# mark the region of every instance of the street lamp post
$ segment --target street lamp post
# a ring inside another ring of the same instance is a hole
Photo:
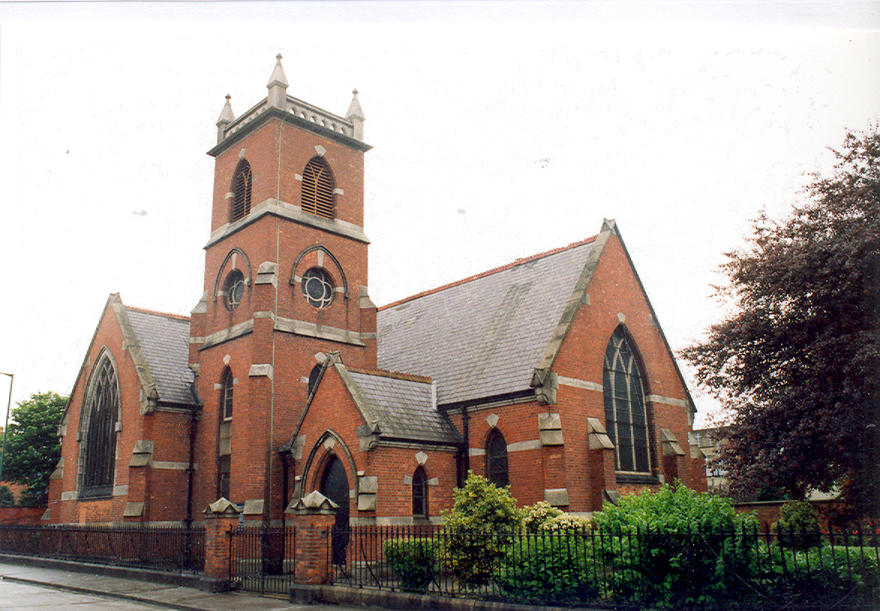
[[[5,375],[10,378],[8,398],[4,429],[3,433],[2,446],[0,446],[0,482],[4,481],[3,480],[2,476],[6,442],[8,431],[8,426],[9,414],[11,406],[12,388],[14,378],[14,374],[10,373],[0,372],[0,375]]]

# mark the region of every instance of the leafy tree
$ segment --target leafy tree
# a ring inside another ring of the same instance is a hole
[[[9,487],[4,485],[0,485],[0,507],[7,507],[15,505],[15,497],[13,492]]]
[[[841,485],[844,499],[854,514],[867,511],[880,516],[878,388],[880,373],[880,133],[876,124],[866,133],[847,133],[842,148],[833,151],[837,161],[827,176],[814,172],[800,202],[784,222],[775,222],[762,215],[754,222],[754,232],[743,249],[728,253],[723,269],[730,281],[717,292],[734,305],[728,318],[710,328],[707,339],[684,350],[681,354],[696,367],[698,380],[719,398],[733,420],[723,458],[734,494],[754,494],[765,488],[786,489],[793,498],[803,498],[811,488],[826,491]]]
[[[34,393],[28,400],[21,402],[10,413],[11,421],[6,435],[2,474],[5,480],[27,485],[27,489],[22,495],[22,503],[32,505],[46,504],[48,492],[49,478],[57,463],[60,453],[60,445],[57,438],[57,431],[67,399],[53,392]]]

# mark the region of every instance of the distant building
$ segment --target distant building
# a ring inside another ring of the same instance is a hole
[[[728,495],[729,489],[726,470],[722,469],[719,460],[722,450],[727,444],[727,434],[728,428],[723,426],[711,428],[692,430],[692,443],[698,447],[705,457],[707,490],[713,494]]]
[[[317,488],[340,505],[340,520],[355,524],[406,524],[436,521],[469,469],[509,486],[521,505],[543,500],[572,512],[595,512],[605,500],[678,478],[694,488],[705,489],[705,469],[699,448],[688,446],[695,407],[614,221],[605,221],[597,235],[376,309],[368,294],[368,240],[364,231],[363,115],[356,93],[344,118],[290,96],[280,57],[268,82],[268,96],[236,119],[228,99],[219,118],[212,214],[202,296],[188,318],[130,307],[111,294],[88,348],[61,425],[62,457],[52,479],[47,520],[54,522],[175,522],[200,518],[203,507],[222,496],[242,506],[245,519],[279,520],[290,501]],[[536,215],[535,222],[550,231],[563,220]]]

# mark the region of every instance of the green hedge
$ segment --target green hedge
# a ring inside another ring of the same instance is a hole
[[[755,584],[756,602],[764,601],[777,607],[804,608],[874,608],[880,595],[880,564],[872,550],[862,550],[856,548],[824,544],[805,550],[793,550],[784,546],[773,545],[770,550],[770,562],[761,563],[751,581]]]
[[[621,497],[617,506],[606,503],[602,511],[593,515],[593,521],[602,533],[602,551],[604,564],[612,569],[609,576],[613,597],[647,606],[677,608],[691,606],[707,606],[722,598],[734,600],[746,589],[745,580],[751,574],[756,555],[755,540],[746,533],[756,532],[754,518],[736,513],[729,499],[705,493],[698,493],[683,486],[664,485],[656,492],[646,491],[640,494]]]
[[[400,581],[401,590],[414,592],[425,592],[437,574],[437,546],[434,540],[428,539],[410,539],[408,540],[386,540],[383,545],[384,554],[389,567]]]
[[[565,603],[596,600],[599,596],[599,589],[595,578],[596,566],[594,562],[592,540],[586,531],[564,533],[560,536],[548,533],[519,536],[509,547],[494,580],[504,595],[522,602],[550,602]]]

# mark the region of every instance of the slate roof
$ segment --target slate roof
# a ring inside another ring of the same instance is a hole
[[[366,417],[375,417],[379,428],[380,438],[390,438],[411,441],[419,441],[450,444],[458,444],[462,439],[444,414],[440,413],[434,405],[431,381],[421,381],[396,377],[391,373],[368,372],[350,369],[345,369],[367,405],[361,405]]]
[[[499,395],[529,389],[532,376],[550,342],[595,243],[595,237],[563,248],[534,256],[384,307],[378,312],[378,366],[383,369],[408,372],[431,377],[437,384],[438,404],[443,405]]]
[[[186,405],[195,405],[196,401],[192,392],[193,374],[188,365],[190,322],[187,318],[125,306],[126,314],[137,337],[159,393],[159,402]]]

